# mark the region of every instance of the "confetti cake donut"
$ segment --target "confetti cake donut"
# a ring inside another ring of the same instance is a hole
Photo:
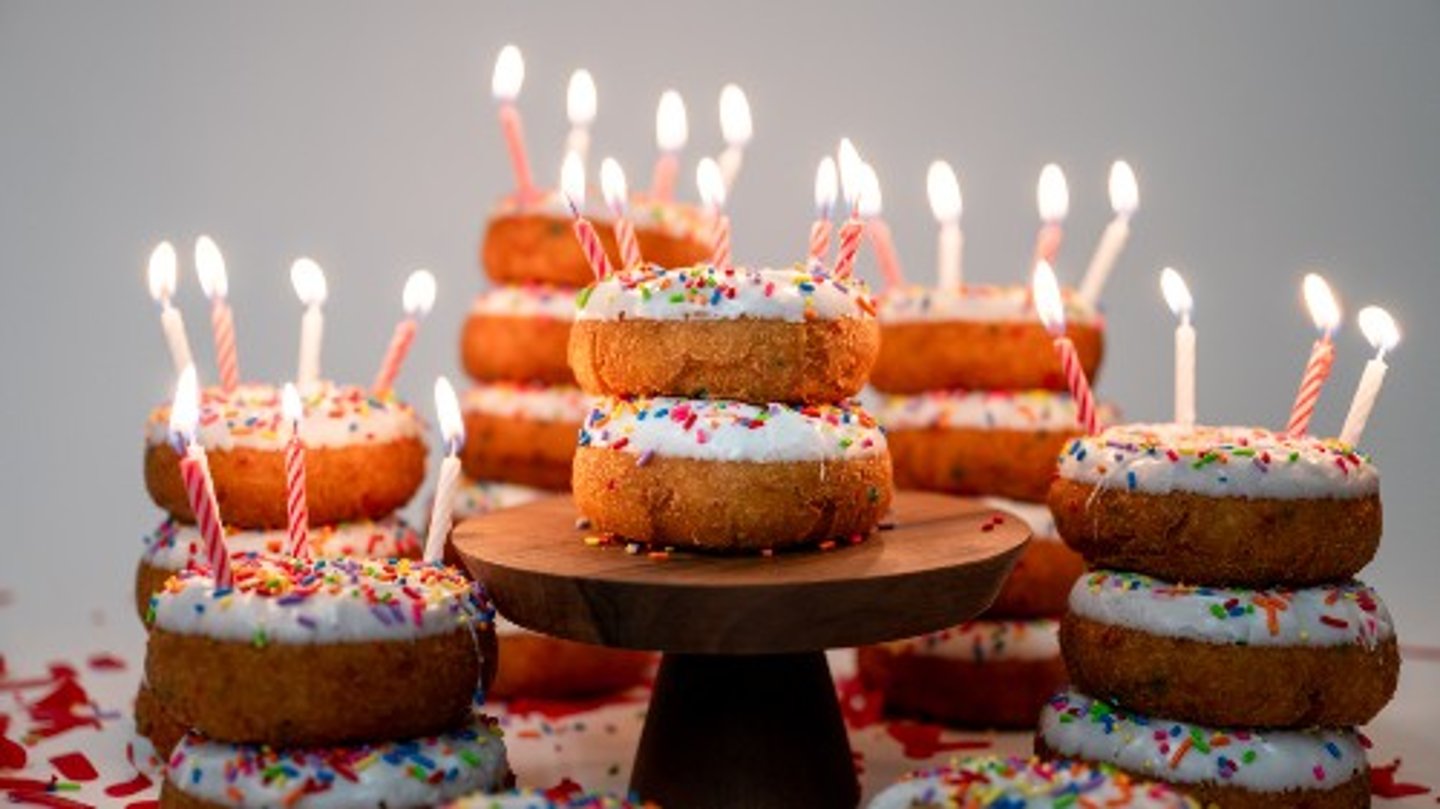
[[[457,522],[461,520],[524,504],[547,496],[549,491],[506,482],[477,480],[462,476],[461,482],[455,493],[452,506],[453,519]],[[426,514],[431,512],[427,507]]]
[[[550,192],[522,206],[514,195],[504,198],[493,212],[481,246],[481,263],[491,279],[499,283],[522,283],[533,282],[579,287],[594,281],[594,273],[575,238],[572,226],[573,215],[559,192]],[[636,228],[637,241],[646,260],[666,266],[685,266],[708,258],[713,250],[709,235],[712,219],[697,207],[674,202],[658,202],[643,196],[633,196],[628,213]],[[587,213],[614,267],[619,267],[619,251],[609,216]]]
[[[920,717],[954,725],[992,728],[1033,728],[1042,705],[1067,681],[1058,640],[1058,622],[1051,618],[1024,621],[980,619],[928,635],[860,648],[857,653],[858,675],[864,687],[880,692],[886,713]]]
[[[915,771],[873,797],[868,809],[937,809],[997,807],[1008,809],[1066,809],[1070,807],[1132,807],[1148,809],[1200,809],[1198,802],[1164,784],[1141,781],[1112,766],[1074,761],[1045,761],[1035,758],[986,756],[963,759],[948,766]]]
[[[883,340],[871,380],[877,389],[893,393],[915,393],[944,389],[987,390],[1067,390],[1067,385],[1053,348],[1053,340],[1038,319],[1027,286],[967,286],[963,291],[910,286],[888,291],[878,303]],[[1104,322],[1098,312],[1065,292],[1067,334],[1073,341],[1086,375],[1094,382],[1102,358]]]
[[[864,385],[878,352],[879,332],[869,291],[858,279],[836,279],[818,265],[768,269],[724,268],[704,264],[670,269],[654,264],[621,272],[588,286],[577,298],[578,310],[569,348],[569,360],[581,388],[591,394],[687,396],[757,402],[817,403],[839,401],[856,395]]]
[[[611,795],[581,792],[578,788],[570,789],[574,782],[562,782],[561,786],[547,790],[521,789],[495,794],[478,794],[459,799],[446,805],[445,809],[659,809],[657,804],[646,802],[642,803]]]
[[[461,458],[465,475],[473,479],[501,479],[521,485],[555,491],[569,489],[576,436],[587,413],[587,399],[578,388],[561,386],[552,387],[502,382],[478,384],[465,394],[462,404],[466,436]]]
[[[883,432],[864,410],[853,404],[803,406],[662,397],[605,399],[594,405],[580,433],[574,468],[574,494],[577,507],[597,530],[646,543],[723,552],[759,551],[868,535],[888,509],[892,494],[890,461]]]
[[[1084,559],[1059,540],[1052,517],[1045,506],[997,498],[984,498],[986,504],[1015,515],[1030,527],[1033,539],[1026,546],[995,599],[984,615],[997,618],[1026,619],[1057,616],[1065,612],[1072,584],[1084,573]]]
[[[377,739],[417,737],[444,732],[467,722],[476,693],[493,679],[496,659],[491,607],[482,590],[453,568],[404,560],[309,560],[244,553],[233,558],[234,588],[217,588],[214,578],[194,572],[181,572],[152,600],[145,680],[171,716],[213,740],[240,743],[264,743],[284,747],[330,746]]]
[[[1074,439],[1060,456],[1059,475],[1048,496],[1061,535],[1094,566],[1136,570],[1172,581],[1223,586],[1262,587],[1277,584],[1302,586],[1349,579],[1374,557],[1383,527],[1378,472],[1365,456],[1336,441],[1309,437],[1292,438],[1255,428],[1134,424],[1109,428],[1098,435]]]
[[[501,285],[477,296],[463,327],[461,337],[461,356],[464,369],[471,378],[480,382],[515,380],[551,385],[575,385],[575,379],[567,360],[569,336],[575,313],[575,290],[540,284]]]
[[[411,408],[390,394],[376,395],[362,388],[325,383],[304,396],[305,414],[300,431],[307,445],[308,506],[313,526],[384,517],[406,504],[424,481],[426,451],[421,420]],[[280,390],[274,386],[243,385],[231,394],[215,387],[203,390],[197,439],[206,451],[220,511],[227,525],[250,529],[277,529],[286,527],[284,449],[291,432],[281,413]],[[156,504],[181,521],[194,523],[169,432],[169,404],[154,409],[147,422],[144,470],[147,487]]]
[[[1064,654],[1073,684],[1081,691],[1140,712],[1214,724],[1259,727],[1347,726],[1368,723],[1393,696],[1401,663],[1390,615],[1374,590],[1358,582],[1302,588],[1243,589],[1172,584],[1135,573],[1100,570],[1086,575],[1073,589],[1061,632]]]
[[[1172,784],[1206,805],[1251,809],[1286,806],[1320,809],[1370,806],[1370,786],[1366,756],[1359,736],[1351,730],[1230,730],[1134,714],[1071,690],[1053,696],[1043,711],[1035,747],[1040,755],[1112,764],[1139,777],[1152,778]]]
[[[293,809],[405,809],[435,806],[476,790],[493,791],[514,785],[501,730],[492,718],[477,716],[441,734],[415,739],[324,748],[279,749],[261,745],[235,745],[186,735],[170,756],[160,796],[161,809],[256,809],[274,807]]]

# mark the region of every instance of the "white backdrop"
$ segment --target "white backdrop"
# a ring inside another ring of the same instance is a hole
[[[1281,425],[1312,335],[1297,294],[1304,267],[1322,265],[1348,305],[1334,381],[1316,419],[1319,430],[1336,431],[1366,353],[1352,314],[1368,301],[1389,305],[1406,332],[1365,442],[1384,470],[1388,537],[1367,578],[1382,588],[1409,642],[1440,642],[1433,577],[1440,567],[1434,461],[1440,446],[1437,338],[1428,310],[1440,304],[1440,48],[1440,4],[1290,2],[1017,4],[764,2],[579,4],[440,2],[78,3],[0,1],[0,341],[5,373],[3,506],[11,522],[0,572],[0,647],[70,645],[139,631],[126,600],[141,534],[157,519],[140,481],[141,422],[172,382],[154,308],[143,291],[143,261],[157,239],[173,238],[187,256],[195,234],[211,232],[227,255],[244,371],[273,380],[292,374],[299,313],[285,274],[291,258],[309,253],[331,274],[325,367],[344,379],[368,380],[395,320],[404,273],[421,263],[437,270],[443,299],[423,330],[401,388],[427,409],[432,376],[455,371],[457,329],[470,297],[483,286],[474,251],[486,208],[510,181],[487,88],[494,54],[509,40],[524,47],[529,71],[522,102],[538,175],[550,181],[558,170],[565,79],[574,67],[590,67],[601,90],[594,154],[616,154],[638,179],[649,173],[655,100],[666,86],[685,92],[693,116],[685,179],[696,156],[719,149],[716,94],[731,79],[749,90],[758,130],[733,198],[738,256],[788,262],[804,243],[815,161],[846,133],[878,168],[899,248],[911,275],[932,273],[933,231],[923,193],[926,164],[941,155],[958,166],[966,200],[967,268],[978,281],[1021,278],[1034,228],[1034,182],[1041,163],[1055,159],[1068,170],[1074,200],[1059,271],[1075,279],[1107,218],[1104,175],[1112,158],[1127,157],[1139,173],[1143,205],[1106,301],[1113,329],[1101,390],[1139,419],[1169,412],[1171,319],[1159,298],[1155,270],[1171,262],[1187,273],[1197,299],[1203,420]],[[188,263],[180,296],[198,355],[209,358],[207,313]]]

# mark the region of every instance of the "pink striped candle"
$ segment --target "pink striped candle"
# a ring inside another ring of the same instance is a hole
[[[833,228],[832,223],[827,219],[817,219],[812,225],[810,232],[808,255],[814,261],[823,262],[825,256],[828,252]]]
[[[288,535],[284,553],[297,557],[307,557],[309,552],[308,533],[309,522],[306,466],[306,447],[301,436],[300,427],[304,414],[303,403],[295,386],[287,382],[282,391],[282,415],[291,426],[291,436],[285,446],[284,455]]]
[[[232,311],[225,299],[217,296],[212,303],[212,322],[219,373],[223,389],[228,393],[235,391],[239,383],[238,357]]]
[[[620,250],[622,266],[626,268],[637,267],[643,264],[643,258],[639,245],[634,224],[628,217],[628,185],[622,168],[615,159],[607,157],[601,163],[601,175],[602,193],[614,217],[614,227]]]
[[[1037,312],[1044,326],[1054,339],[1054,348],[1060,361],[1063,373],[1076,408],[1076,421],[1088,435],[1098,434],[1098,415],[1093,393],[1073,342],[1065,334],[1066,325],[1063,304],[1057,280],[1049,263],[1042,261],[1037,263],[1032,283],[1032,295]]]
[[[227,588],[233,586],[233,575],[225,542],[223,529],[204,452],[198,444],[190,443],[186,448],[186,454],[180,460],[179,466],[188,501],[196,521],[197,528],[203,539],[206,561],[218,588]]]
[[[856,255],[866,228],[866,223],[856,213],[852,215],[840,229],[838,253],[833,274],[837,278],[846,278],[852,274]]]
[[[1302,288],[1307,307],[1320,336],[1313,345],[1287,424],[1286,433],[1296,437],[1306,435],[1323,387],[1331,372],[1335,356],[1333,335],[1341,320],[1340,308],[1330,287],[1321,276],[1315,273],[1308,273],[1303,280]]]
[[[731,245],[731,231],[730,218],[722,212],[716,216],[712,231],[712,242],[713,250],[711,261],[713,265],[723,270],[729,270],[732,264]]]
[[[869,220],[868,232],[877,260],[878,265],[887,288],[897,289],[904,286],[904,277],[896,251],[890,229],[883,219],[876,217]]]
[[[672,200],[679,167],[678,155],[688,142],[688,117],[683,99],[677,91],[667,90],[661,96],[656,113],[656,141],[660,152],[653,170],[651,195],[658,201],[665,202]]]
[[[393,383],[413,341],[418,331],[418,323],[414,317],[404,319],[397,325],[379,371],[372,385],[372,390],[376,393],[385,393],[391,390]]]
[[[696,178],[698,191],[705,207],[712,217],[711,236],[712,250],[711,263],[722,270],[729,269],[731,265],[731,227],[730,220],[724,209],[726,198],[726,187],[723,174],[717,162],[713,158],[706,157],[701,160],[697,167]]]
[[[839,190],[838,171],[834,157],[824,156],[817,169],[814,191],[816,218],[811,227],[808,254],[812,260],[823,263],[825,256],[829,250],[833,227],[831,221]]]
[[[586,189],[583,163],[578,154],[572,151],[567,154],[562,163],[561,174],[561,191],[574,217],[573,228],[576,237],[597,280],[603,280],[613,273],[608,257],[593,225],[581,214],[579,206],[584,202]]]
[[[522,202],[534,197],[534,185],[526,149],[520,114],[514,103],[520,92],[524,78],[524,63],[522,55],[518,48],[508,44],[501,51],[497,58],[492,76],[492,95],[499,103],[499,119],[515,177],[517,194]]]

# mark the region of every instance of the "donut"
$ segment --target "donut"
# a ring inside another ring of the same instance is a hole
[[[854,404],[797,406],[661,397],[604,399],[597,403],[584,421],[575,458],[573,485],[576,505],[596,530],[645,543],[716,552],[762,551],[868,535],[888,509],[892,494],[890,460],[883,433],[866,411]]]
[[[669,269],[655,264],[624,271],[593,284],[579,294],[568,358],[581,388],[591,394],[685,396],[760,402],[816,403],[838,401],[854,396],[864,385],[878,352],[879,332],[869,291],[859,279],[836,279],[818,265],[772,269],[722,268],[706,264]]]
[[[168,760],[171,752],[188,731],[184,724],[173,718],[151,691],[143,680],[139,686],[134,703],[134,717],[136,733],[142,739],[149,743],[155,756],[163,763]]]
[[[501,659],[505,660],[486,696],[495,700],[510,700],[518,698],[567,700],[589,698],[623,691],[651,680],[658,658],[650,653],[591,645],[549,636],[529,631],[501,618],[497,618],[496,627]]]
[[[403,520],[393,515],[377,521],[363,521],[311,527],[309,533],[311,555],[320,558],[346,557],[419,559],[423,551],[423,538]],[[187,568],[193,560],[204,560],[203,540],[197,528],[166,518],[146,539],[146,547],[137,568],[135,594],[138,613],[143,620],[149,609],[151,596],[160,591],[171,576]],[[228,530],[225,544],[231,553],[279,553],[287,542],[288,532],[284,530],[250,531]]]
[[[424,425],[413,409],[390,394],[376,395],[360,387],[325,384],[304,396],[306,413],[300,429],[308,449],[306,457],[309,513],[313,526],[385,517],[407,503],[423,482],[427,449],[423,439]],[[281,412],[280,390],[274,386],[242,385],[229,394],[216,387],[203,390],[197,441],[205,448],[222,518],[227,525],[250,529],[279,529],[287,526],[283,449],[291,434]],[[182,522],[194,523],[169,432],[169,404],[154,409],[147,422],[144,470],[146,485],[155,503]]]
[[[1135,573],[1099,570],[1086,575],[1071,592],[1061,638],[1072,682],[1081,691],[1139,712],[1210,724],[1255,727],[1345,726],[1363,724],[1373,718],[1394,695],[1401,661],[1389,612],[1372,589],[1356,581],[1305,588],[1240,589],[1173,584]]]
[[[573,233],[573,214],[559,192],[549,192],[522,204],[513,195],[502,200],[493,213],[481,244],[481,262],[490,279],[498,283],[545,283],[579,288],[594,280],[594,273]],[[631,199],[629,215],[636,226],[637,241],[646,260],[666,266],[685,266],[708,258],[714,250],[709,235],[712,219],[699,208],[679,203],[658,201],[636,195]],[[613,266],[619,267],[619,251],[609,216],[588,214]]]
[[[575,290],[538,284],[498,286],[477,296],[463,327],[461,337],[461,359],[465,370],[476,382],[520,381],[551,385],[575,385],[575,379],[567,360],[568,340],[575,312]]]
[[[587,411],[587,398],[576,388],[498,382],[477,385],[466,393],[462,402],[466,440],[460,456],[465,474],[472,479],[499,480],[546,490],[563,491],[570,487],[572,462],[577,435]]]
[[[1065,391],[1068,387],[1052,341],[1035,312],[1028,286],[968,286],[961,290],[906,286],[885,292],[878,304],[882,335],[881,350],[870,381],[877,389],[892,393],[916,393],[939,389]],[[1096,311],[1067,291],[1065,295],[1067,335],[1074,342],[1080,362],[1090,380],[1094,383],[1102,357],[1104,320]]]
[[[573,789],[566,788],[574,783],[562,781],[562,785],[548,790],[518,789],[502,793],[483,793],[470,796],[446,804],[446,809],[659,809],[658,805],[648,802],[638,802],[612,795],[580,792],[578,786]]]
[[[1198,802],[1164,784],[1137,780],[1113,766],[1072,761],[1046,761],[1036,758],[986,756],[966,758],[946,766],[914,771],[876,795],[868,805],[869,809],[948,809],[952,807],[1004,807],[1008,809],[1066,809],[1070,807],[1142,807],[1146,809],[1200,809]]]
[[[1259,809],[1282,806],[1328,809],[1332,807],[1369,807],[1370,789],[1367,759],[1361,741],[1354,731],[1346,729],[1300,730],[1232,730],[1135,714],[1070,689],[1051,698],[1042,712],[1035,748],[1043,758],[1059,757],[1111,764],[1138,777],[1162,780],[1195,797],[1202,805]]]
[[[466,722],[477,690],[492,680],[495,666],[493,612],[481,589],[451,567],[403,560],[299,559],[247,553],[233,557],[234,588],[218,588],[213,578],[189,570],[176,575],[152,599],[145,676],[158,701],[181,723],[217,741],[272,744],[281,747],[331,746],[377,739],[419,737],[444,732]]]
[[[283,807],[294,809],[329,809],[333,807],[391,809],[434,806],[477,790],[492,791],[514,786],[502,732],[495,720],[478,715],[442,733],[421,738],[341,746],[282,749],[271,746],[223,743],[191,735],[185,737],[171,754],[160,796],[162,809],[197,809]],[[361,703],[351,708],[363,712],[367,707]]]
[[[950,725],[993,728],[1033,728],[1041,707],[1066,681],[1058,640],[1058,622],[1051,618],[1028,621],[977,620],[924,636],[859,648],[857,652],[858,675],[864,687],[880,692],[885,711],[897,715],[916,716]]]
[[[1231,427],[1182,428],[1172,424],[1135,424],[1108,428],[1098,435],[1074,439],[1060,456],[1059,472],[1047,498],[1062,537],[1095,567],[1127,569],[1173,581],[1216,586],[1261,587],[1279,584],[1300,587],[1350,579],[1374,557],[1383,530],[1378,471],[1365,456],[1334,440],[1284,436],[1259,428]]]
[[[995,599],[983,615],[988,618],[1005,619],[1028,619],[1054,617],[1065,612],[1072,584],[1085,572],[1083,559],[1058,539],[1049,510],[1045,506],[996,498],[985,498],[984,502],[992,507],[1015,514],[1031,528],[1032,538],[1023,551]]]
[[[457,521],[524,504],[549,495],[546,491],[516,484],[491,481],[478,481],[463,477],[455,494],[452,506],[453,519]]]

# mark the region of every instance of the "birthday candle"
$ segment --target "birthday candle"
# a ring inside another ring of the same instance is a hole
[[[859,199],[865,189],[864,165],[852,143],[847,139],[841,139],[839,151],[839,170],[842,192],[851,213],[840,230],[838,253],[833,275],[837,278],[845,278],[851,275],[856,255],[865,230],[865,222],[860,218]]]
[[[878,264],[887,288],[898,288],[904,286],[904,277],[888,224],[882,219],[883,199],[877,174],[870,164],[863,164],[862,172],[864,185],[857,200],[860,214],[867,222],[866,227],[876,254]]]
[[[286,383],[282,392],[282,415],[290,427],[291,435],[286,443],[284,455],[285,468],[287,517],[287,542],[284,552],[289,556],[304,557],[309,556],[308,529],[309,518],[306,467],[306,449],[300,430],[304,409],[298,391],[292,383]]]
[[[1072,398],[1075,403],[1077,422],[1088,435],[1095,435],[1098,431],[1098,416],[1093,394],[1073,342],[1065,335],[1065,319],[1063,303],[1054,273],[1049,263],[1042,260],[1036,266],[1032,283],[1032,293],[1037,312],[1043,324],[1054,340],[1054,347],[1061,364]]]
[[[946,161],[935,161],[930,166],[927,175],[927,194],[933,214],[939,226],[937,252],[937,288],[960,291],[963,287],[962,253],[963,247],[963,234],[960,227],[962,207],[962,198],[957,178],[951,166]]]
[[[652,196],[663,202],[672,200],[678,168],[678,154],[688,140],[688,119],[683,99],[677,91],[667,90],[662,94],[657,108],[656,123],[656,138],[660,153],[655,164],[652,183]]]
[[[730,221],[724,210],[725,200],[725,184],[720,168],[713,159],[706,157],[701,160],[697,167],[697,185],[702,202],[713,218],[712,247],[711,263],[722,271],[731,267],[731,234]]]
[[[743,152],[753,135],[753,123],[748,98],[740,87],[732,83],[724,86],[719,99],[720,120],[723,138],[727,145],[718,160],[727,194],[734,184],[743,160]]]
[[[203,235],[197,239],[194,252],[197,271],[202,290],[212,303],[211,319],[218,367],[223,390],[233,392],[239,385],[239,369],[233,315],[227,300],[228,292],[228,278],[223,257],[214,241],[210,237]]]
[[[517,193],[522,200],[530,198],[534,192],[534,183],[525,146],[522,121],[515,103],[523,84],[525,68],[522,54],[516,45],[506,45],[501,51],[497,58],[492,76],[492,95],[499,104],[499,118],[515,178]]]
[[[402,305],[405,316],[397,325],[379,371],[372,385],[372,390],[378,394],[387,393],[391,388],[418,330],[419,321],[427,315],[433,306],[436,295],[436,280],[428,270],[421,269],[413,272],[408,278],[402,293]]]
[[[1058,165],[1052,163],[1043,166],[1037,186],[1037,206],[1042,224],[1036,240],[1035,258],[1037,262],[1042,260],[1053,265],[1063,237],[1063,222],[1068,214],[1069,200],[1068,186],[1063,172]]]
[[[1331,372],[1335,355],[1333,335],[1341,320],[1339,306],[1328,284],[1318,274],[1310,273],[1305,276],[1302,287],[1308,310],[1320,335],[1313,345],[1286,428],[1286,433],[1297,438],[1306,434],[1324,384]]]
[[[578,69],[571,75],[567,88],[567,117],[571,125],[566,144],[566,151],[578,154],[583,165],[587,161],[591,138],[589,129],[597,113],[597,92],[594,80],[588,70]]]
[[[177,278],[175,249],[168,241],[163,241],[154,248],[149,259],[147,274],[148,285],[151,296],[161,307],[161,317],[162,329],[177,373],[183,373],[185,368],[194,365],[182,317],[171,301],[176,289]]]
[[[310,390],[318,383],[320,376],[320,361],[324,322],[322,306],[328,295],[328,286],[323,272],[317,263],[310,259],[302,257],[292,264],[291,273],[292,284],[299,299],[306,308],[301,320],[301,335],[297,377],[297,383],[301,389]]]
[[[1128,240],[1130,219],[1138,206],[1138,187],[1133,170],[1124,160],[1113,163],[1109,178],[1109,196],[1115,216],[1102,233],[1102,237],[1088,267],[1078,292],[1079,299],[1092,307],[1097,303],[1104,285],[1120,253]]]
[[[454,497],[458,488],[461,468],[459,453],[465,441],[464,425],[455,391],[447,379],[443,376],[436,379],[434,395],[437,418],[441,431],[445,449],[445,454],[440,467],[423,558],[427,562],[437,562],[443,560],[445,543],[452,527]]]
[[[581,213],[580,207],[585,197],[585,178],[583,166],[576,155],[570,152],[562,163],[561,182],[562,192],[573,214],[573,231],[597,279],[602,280],[610,276],[611,267],[603,246],[593,226]]]
[[[179,469],[190,507],[203,542],[206,560],[218,588],[230,588],[233,584],[233,575],[207,458],[195,435],[199,419],[199,394],[195,368],[192,364],[187,366],[180,375],[171,409],[170,430],[176,450],[180,454]]]
[[[1377,353],[1375,357],[1367,362],[1339,438],[1340,442],[1349,446],[1358,445],[1380,391],[1388,367],[1384,360],[1386,355],[1398,345],[1400,334],[1398,326],[1386,310],[1375,306],[1368,306],[1361,310],[1358,316],[1360,330]]]
[[[1165,267],[1161,274],[1162,293],[1171,311],[1181,319],[1175,333],[1175,369],[1174,422],[1181,427],[1190,428],[1196,424],[1196,334],[1191,322],[1193,299],[1183,278],[1173,268]]]
[[[644,262],[633,222],[628,218],[628,185],[622,168],[616,159],[608,157],[602,161],[601,168],[602,194],[614,217],[616,235],[620,250],[622,267],[629,268],[640,266]]]
[[[816,213],[816,218],[811,227],[808,251],[809,258],[813,261],[823,263],[826,253],[828,253],[832,230],[831,218],[838,193],[838,175],[834,158],[827,156],[821,160],[817,170],[814,193]]]

